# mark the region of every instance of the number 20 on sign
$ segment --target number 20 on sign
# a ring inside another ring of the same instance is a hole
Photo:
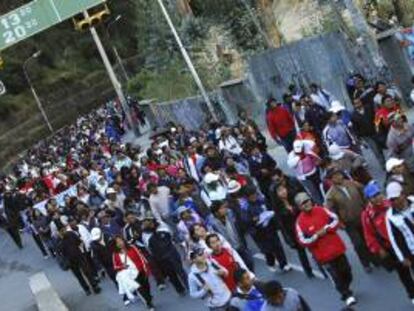
[[[34,18],[28,18],[32,12],[32,8],[29,6],[27,6],[15,11],[11,14],[4,16],[0,19],[0,24],[3,30],[2,34],[5,45],[9,45],[14,43],[26,37],[30,29],[38,27],[38,21]]]

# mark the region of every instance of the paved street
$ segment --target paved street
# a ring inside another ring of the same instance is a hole
[[[44,271],[59,294],[71,310],[81,311],[108,310],[145,310],[142,305],[138,304],[125,308],[112,282],[106,280],[102,282],[102,294],[95,296],[86,297],[71,273],[62,271],[52,259],[44,260],[30,236],[24,236],[25,246],[24,250],[20,251],[16,248],[6,234],[1,230],[0,235],[0,291],[3,298],[0,310],[15,311],[21,311],[36,310],[33,297],[29,289],[28,278],[35,273],[42,270]],[[381,270],[374,270],[373,274],[366,274],[359,263],[353,250],[349,246],[348,253],[353,270],[354,277],[353,288],[359,301],[354,310],[371,311],[401,311],[413,309],[406,295],[395,274],[391,274]],[[333,288],[329,280],[318,278],[310,280],[300,271],[297,255],[286,247],[289,260],[297,270],[284,274],[279,272],[273,273],[266,268],[264,261],[260,258],[256,258],[257,276],[264,279],[278,279],[286,286],[290,286],[299,290],[308,301],[315,311],[332,311],[341,310],[343,306],[337,293]],[[170,287],[162,293],[156,291],[154,286],[153,291],[155,295],[155,303],[158,310],[172,311],[193,310],[205,310],[202,301],[192,299],[188,297],[180,298]],[[286,154],[281,147],[272,146],[271,152],[282,168],[286,169]],[[372,154],[365,151],[365,156],[378,179],[382,181],[384,176]],[[146,145],[146,138],[138,140],[140,144]]]

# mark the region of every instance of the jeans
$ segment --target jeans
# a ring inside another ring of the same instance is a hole
[[[347,223],[345,229],[351,241],[359,259],[361,263],[364,267],[369,267],[371,262],[372,262],[373,256],[372,256],[367,248],[366,243],[364,237],[363,230],[361,222],[357,222],[359,223],[354,224],[356,223],[351,224]]]
[[[79,261],[70,263],[70,268],[72,272],[84,290],[86,292],[90,292],[90,285],[94,291],[98,287],[98,283],[95,278],[93,274],[92,267],[90,267],[88,260],[85,258],[79,258]]]
[[[351,283],[353,278],[351,268],[347,259],[346,255],[344,254],[327,263],[323,264],[331,278],[334,283],[337,290],[341,295],[342,301],[353,295],[352,291],[350,288]]]
[[[177,254],[171,254],[168,258],[164,259],[158,259],[157,261],[158,265],[163,273],[170,281],[174,287],[177,293],[181,294],[185,293],[188,287],[188,283],[187,274],[184,270],[180,256],[177,250]]]
[[[140,286],[137,291],[138,291],[139,296],[143,299],[148,307],[151,307],[152,305],[152,296],[151,294],[149,281],[147,276],[142,272],[141,271],[136,279],[137,282]]]
[[[319,173],[317,170],[315,173],[309,176],[304,180],[300,181],[303,186],[306,190],[306,191],[310,196],[314,202],[320,205],[324,202],[323,196],[320,189],[321,180],[320,179]]]

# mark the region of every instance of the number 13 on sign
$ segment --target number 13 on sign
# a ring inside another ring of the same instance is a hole
[[[5,30],[3,34],[2,34],[5,42],[6,44],[10,44],[26,36],[27,32],[25,28],[21,23],[23,22],[17,12],[8,16],[1,19],[0,22],[2,26]]]

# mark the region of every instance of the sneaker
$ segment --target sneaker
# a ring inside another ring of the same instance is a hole
[[[277,272],[277,268],[276,270],[275,266],[268,266],[268,269],[272,272]]]
[[[291,265],[290,264],[286,264],[286,265],[282,267],[282,271],[287,272],[291,271],[292,269]]]
[[[45,260],[49,259],[49,257],[50,256],[46,255],[44,257]]]
[[[162,291],[166,289],[166,285],[163,283],[161,284],[159,284],[157,288],[158,288],[159,291]]]
[[[345,303],[348,307],[356,304],[357,302],[355,298],[356,297],[351,296],[349,297],[345,300]]]
[[[124,306],[127,306],[131,304],[131,301],[128,299],[124,301]]]
[[[98,286],[94,287],[93,290],[94,294],[100,294],[101,292],[101,288]]]
[[[86,290],[85,293],[88,297],[89,296],[91,295],[91,291],[90,290]]]

